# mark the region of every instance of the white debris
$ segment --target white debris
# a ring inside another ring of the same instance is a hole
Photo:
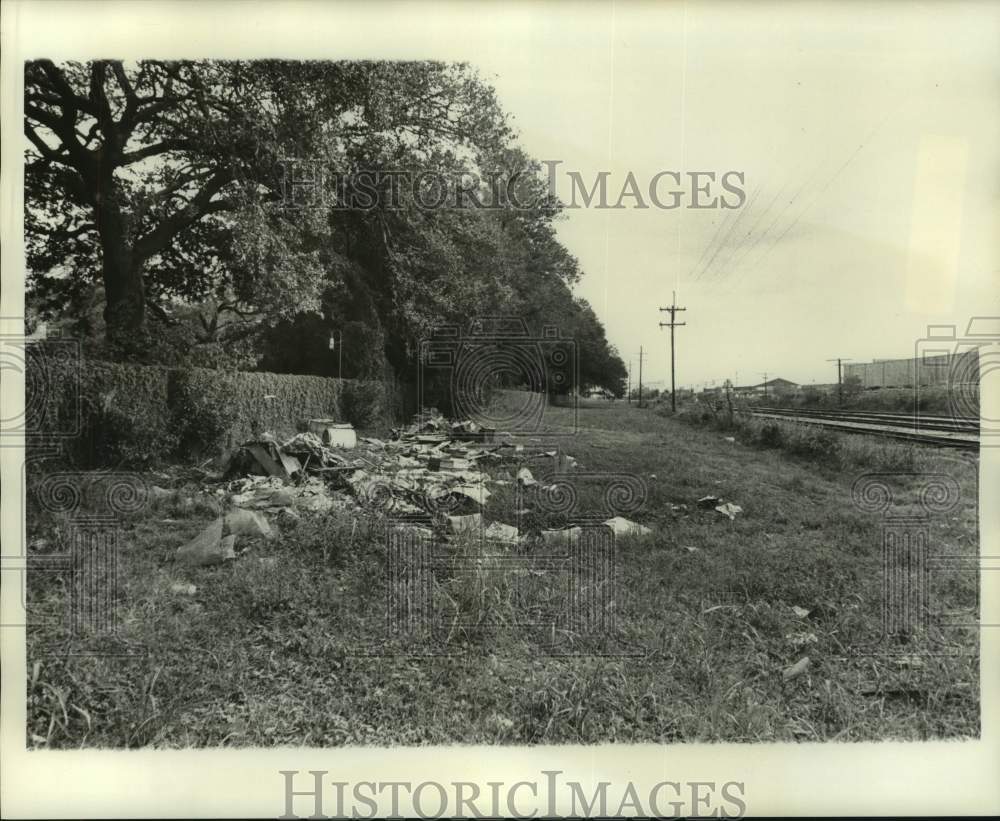
[[[737,514],[742,513],[743,509],[739,506],[728,502],[717,506],[716,505],[715,510],[727,516],[730,520],[734,520]]]
[[[582,532],[581,527],[571,527],[566,529],[554,530],[542,530],[540,534],[545,544],[567,546],[578,540]]]
[[[807,656],[801,659],[793,665],[785,669],[782,674],[785,681],[790,680],[799,676],[807,671],[811,663],[809,657]]]
[[[176,556],[178,560],[188,564],[198,566],[216,564],[221,563],[226,560],[235,558],[234,546],[236,537],[232,535],[223,538],[223,519],[220,517],[215,520],[193,539],[178,549]]]
[[[459,495],[472,500],[481,506],[485,505],[487,500],[492,493],[483,486],[477,485],[464,484],[452,488],[447,492]]]
[[[620,516],[616,516],[602,523],[611,528],[616,536],[625,536],[627,535],[640,536],[650,535],[653,531],[649,528]]]
[[[493,522],[484,530],[484,536],[489,540],[507,543],[516,543],[519,539],[519,533],[517,528],[513,526],[498,522]]]
[[[483,522],[481,513],[474,513],[476,514],[447,516],[449,529],[452,533],[467,533],[474,530],[482,528]]]
[[[225,534],[243,535],[252,537],[259,536],[270,538],[273,532],[267,520],[259,513],[243,509],[239,509],[226,515],[223,521]]]

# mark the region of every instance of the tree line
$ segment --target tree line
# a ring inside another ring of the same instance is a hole
[[[381,375],[387,365],[404,378],[415,373],[420,341],[444,323],[463,324],[476,315],[520,316],[534,335],[550,324],[576,343],[580,383],[622,393],[625,367],[590,306],[571,292],[581,273],[578,262],[559,241],[554,228],[563,206],[550,192],[539,163],[524,152],[493,88],[468,64],[435,62],[137,61],[98,60],[86,63],[37,60],[25,64],[25,230],[28,267],[27,302],[32,316],[63,325],[100,357],[125,361],[269,370],[365,378]],[[457,202],[436,196],[442,181],[456,181]]]

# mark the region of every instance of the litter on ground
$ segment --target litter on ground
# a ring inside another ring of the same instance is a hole
[[[631,521],[621,516],[616,516],[602,523],[611,528],[616,536],[644,536],[653,533],[652,529],[637,523]]]

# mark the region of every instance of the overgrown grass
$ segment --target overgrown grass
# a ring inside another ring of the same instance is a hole
[[[846,459],[821,465],[785,449],[724,439],[727,434],[623,406],[583,410],[575,419],[569,408],[546,409],[545,429],[529,446],[561,448],[575,456],[584,509],[601,504],[600,475],[630,474],[645,485],[645,503],[628,517],[653,528],[652,536],[619,539],[614,580],[615,626],[594,634],[568,619],[545,630],[525,628],[522,622],[564,609],[566,573],[512,573],[497,556],[522,557],[537,571],[544,550],[483,551],[481,541],[461,540],[441,546],[429,572],[440,629],[428,636],[387,633],[387,522],[346,512],[272,519],[277,538],[242,542],[239,558],[223,567],[184,569],[172,561],[173,552],[217,514],[219,505],[192,485],[152,504],[123,523],[119,534],[121,583],[117,634],[71,638],[62,619],[43,623],[39,614],[65,608],[68,581],[61,573],[29,573],[28,742],[32,747],[499,743],[853,740],[978,736],[979,730],[978,640],[974,630],[954,626],[889,647],[878,644],[881,627],[881,519],[854,507],[850,486],[867,469]],[[921,469],[949,473],[962,488],[959,508],[929,523],[934,553],[972,556],[978,551],[975,457],[930,451],[914,455]],[[952,563],[934,577],[933,603],[976,619],[978,578]],[[30,550],[56,552],[72,523],[45,515],[29,509]],[[514,522],[518,500],[512,486],[500,485],[491,499],[487,518]],[[734,521],[694,503],[705,494],[718,495],[744,508]],[[887,479],[896,494],[914,494],[920,477]],[[811,661],[806,673],[786,681],[781,672],[807,655]],[[540,479],[549,462],[525,462]],[[514,464],[494,468],[498,477],[513,475]],[[192,596],[175,585],[196,585]]]
[[[863,411],[934,414],[944,416],[954,416],[958,414],[978,413],[979,392],[976,387],[962,385],[961,390],[961,401],[957,401],[952,389],[945,386],[923,386],[918,389],[889,387],[860,390],[848,389],[839,393],[836,388],[822,391],[808,388],[792,393],[783,393],[768,397],[766,402],[761,398],[760,403],[774,406]]]
[[[888,440],[876,437],[842,433],[814,425],[751,416],[746,407],[738,407],[731,411],[726,407],[716,407],[703,403],[691,403],[681,407],[675,417],[680,421],[729,434],[742,443],[762,448],[783,450],[792,456],[809,461],[820,467],[836,469],[865,467],[890,471],[921,470],[934,461],[934,450],[915,444]]]

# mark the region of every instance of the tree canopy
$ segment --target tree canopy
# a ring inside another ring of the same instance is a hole
[[[465,322],[472,316],[506,314],[524,317],[533,332],[550,323],[577,341],[582,382],[620,391],[625,371],[591,308],[571,294],[580,267],[554,233],[561,206],[549,193],[537,163],[521,151],[493,89],[467,65],[435,62],[164,61],[65,63],[37,60],[25,64],[26,227],[30,305],[45,318],[73,317],[102,329],[108,355],[148,361],[225,362],[297,372],[332,373],[328,342],[332,331],[344,338],[344,376],[370,375],[387,361],[399,374],[412,373],[418,340],[442,323]]]

